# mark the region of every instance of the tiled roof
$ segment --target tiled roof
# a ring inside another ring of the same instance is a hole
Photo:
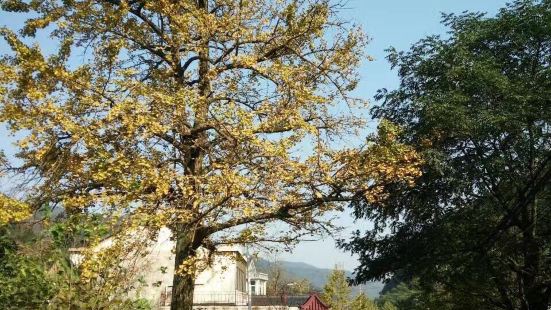
[[[309,295],[305,295],[303,296],[288,296],[287,299],[287,306],[293,306],[297,307],[303,305],[310,297]]]
[[[281,305],[298,307],[302,305],[309,299],[310,295],[292,296],[256,296],[252,295],[252,305],[255,306],[281,306]]]

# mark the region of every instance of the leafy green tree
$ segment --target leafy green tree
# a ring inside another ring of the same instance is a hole
[[[377,301],[381,310],[386,304],[390,309],[411,310],[439,310],[458,309],[451,306],[454,304],[460,304],[464,306],[465,303],[450,299],[450,295],[440,287],[436,285],[431,287],[425,287],[421,286],[418,279],[412,279],[414,280],[401,282],[391,289],[390,289],[380,296]]]
[[[343,247],[360,255],[361,266],[357,270],[357,281],[383,278],[401,270],[411,278],[416,276],[423,285],[418,288],[427,292],[437,287],[444,293],[437,297],[455,309],[500,309],[547,310],[550,304],[551,277],[551,130],[551,1],[525,1],[514,1],[493,17],[477,13],[444,16],[444,22],[452,29],[448,38],[432,36],[419,41],[407,52],[390,51],[389,59],[400,75],[401,86],[393,91],[381,90],[377,97],[383,103],[372,111],[374,116],[395,122],[403,128],[398,139],[415,147],[425,160],[422,177],[411,188],[400,184],[389,185],[390,195],[382,201],[359,200],[355,204],[355,216],[372,220],[375,228],[364,235],[359,232]]]
[[[398,309],[420,309],[420,298],[421,292],[418,287],[416,287],[415,283],[411,283],[401,282],[393,288],[389,290],[379,297],[378,302],[381,306],[388,302],[393,305]]]
[[[290,288],[289,292],[293,294],[297,294],[299,295],[304,294],[308,294],[311,290],[312,286],[311,282],[307,279],[303,278],[292,282],[291,288]]]
[[[106,231],[102,218],[98,216],[78,215],[56,219],[52,219],[46,214],[37,224],[25,223],[13,224],[0,226],[0,288],[0,309],[116,309],[151,309],[150,305],[144,300],[134,300],[127,294],[127,287],[124,280],[129,276],[121,268],[116,270],[119,276],[108,281],[104,279],[98,279],[90,281],[83,281],[80,276],[81,269],[71,263],[69,248],[86,245],[91,240],[105,235]]]
[[[392,303],[387,301],[386,303],[385,301],[380,309],[381,310],[397,310],[398,308],[393,304]]]
[[[332,310],[347,310],[350,302],[350,295],[351,291],[344,270],[337,268],[335,268],[329,275],[321,296],[322,300],[330,306]]]
[[[364,293],[360,293],[353,299],[350,305],[350,309],[353,310],[377,310],[379,309],[375,303],[375,302],[370,299]]]
[[[285,285],[288,283],[287,280],[288,277],[280,262],[276,261],[277,262],[271,263],[267,271],[268,275],[267,290],[267,294],[276,296],[282,294]]]
[[[45,306],[48,299],[55,294],[55,287],[48,274],[48,271],[40,256],[38,247],[39,243],[35,243],[35,250],[32,254],[24,250],[22,245],[17,243],[17,240],[13,238],[13,230],[9,226],[0,227],[0,288],[0,307],[4,308],[13,309],[20,308],[37,309]]]
[[[268,295],[277,296],[284,294],[292,294],[299,295],[306,294],[310,292],[312,288],[312,283],[308,279],[304,278],[300,278],[294,277],[287,272],[279,261],[274,261],[276,262],[271,263],[269,267],[266,271],[268,273],[267,292]]]

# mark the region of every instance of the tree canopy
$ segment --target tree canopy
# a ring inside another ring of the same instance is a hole
[[[21,202],[33,210],[46,205],[63,207],[67,213],[98,212],[109,214],[114,233],[141,228],[151,229],[151,238],[162,225],[173,231],[176,242],[176,272],[173,285],[173,308],[191,309],[196,253],[199,247],[215,250],[217,244],[262,242],[293,242],[303,235],[330,230],[333,226],[321,216],[360,196],[374,201],[384,195],[382,184],[395,179],[408,185],[419,174],[416,155],[412,149],[395,141],[398,128],[387,122],[382,123],[380,135],[359,148],[337,148],[334,142],[363,127],[364,121],[352,113],[334,113],[339,106],[363,106],[364,102],[350,96],[358,81],[357,67],[364,57],[365,36],[361,30],[338,18],[339,3],[323,0],[285,0],[281,1],[219,0],[154,1],[134,0],[44,0],[30,1],[9,0],[1,2],[3,10],[28,17],[22,30],[1,28],[0,34],[13,50],[0,59],[0,118],[17,137],[17,161],[5,163],[3,172],[26,179],[17,197],[2,197],[1,203],[17,211],[14,204]],[[267,231],[266,224],[281,222],[286,228]],[[35,37],[49,35],[47,52]],[[0,218],[17,219],[15,211]]]
[[[391,91],[381,90],[377,96],[381,104],[372,110],[375,117],[388,119],[403,128],[397,139],[414,147],[424,160],[422,175],[411,188],[400,184],[390,185],[388,198],[377,201],[362,200],[355,203],[355,216],[373,220],[376,228],[364,234],[358,231],[350,242],[343,242],[344,247],[360,255],[361,265],[356,271],[358,281],[384,278],[397,273],[403,274],[408,282],[417,277],[420,288],[427,292],[438,290],[445,292],[441,299],[454,309],[549,309],[551,289],[551,99],[551,1],[515,1],[493,16],[477,13],[444,16],[444,23],[451,28],[448,37],[431,36],[421,40],[405,52],[390,51],[388,59],[398,71],[401,80],[400,87]]]

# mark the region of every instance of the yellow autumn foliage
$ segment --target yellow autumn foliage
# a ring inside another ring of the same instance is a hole
[[[31,213],[30,207],[25,203],[9,197],[3,194],[0,194],[0,225],[2,225],[13,222],[18,222],[26,219],[30,217]]]
[[[392,182],[412,183],[418,176],[420,160],[412,149],[396,141],[396,127],[384,122],[379,137],[360,147],[341,147],[334,141],[363,140],[351,135],[365,128],[366,120],[351,111],[365,106],[366,102],[350,95],[358,83],[358,65],[365,59],[364,48],[367,40],[362,30],[338,18],[338,5],[322,0],[218,0],[178,1],[78,0],[70,1],[42,0],[25,7],[38,15],[27,23],[22,33],[32,37],[23,39],[13,30],[3,28],[0,33],[13,52],[0,60],[0,119],[21,136],[18,155],[26,172],[36,173],[40,178],[31,194],[73,210],[98,210],[125,215],[121,230],[131,230],[138,226],[154,228],[167,226],[175,232],[177,243],[177,261],[190,262],[197,248],[206,244],[241,242],[245,235],[238,233],[247,227],[246,241],[278,240],[287,243],[306,233],[318,233],[333,226],[322,217],[329,211],[340,209],[352,200],[364,197],[369,200],[385,199],[385,184]],[[26,44],[43,27],[53,30],[51,39],[59,43],[55,53],[44,53],[39,45]],[[265,226],[275,222],[283,223],[289,228],[276,235]]]

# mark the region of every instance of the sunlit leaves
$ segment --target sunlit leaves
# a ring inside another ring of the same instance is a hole
[[[29,206],[23,202],[14,199],[0,193],[0,226],[8,223],[21,221],[28,218],[31,214],[31,210]]]
[[[44,27],[52,30],[50,38],[60,46],[53,54],[47,55],[12,31],[5,29],[1,33],[13,50],[0,63],[0,120],[8,122],[12,132],[21,134],[18,157],[24,164],[19,172],[37,175],[30,198],[53,201],[73,212],[101,212],[125,219],[120,223],[127,231],[140,227],[156,228],[167,226],[179,232],[197,233],[203,239],[193,245],[270,240],[289,244],[306,233],[317,233],[333,225],[321,219],[327,211],[338,209],[359,196],[377,199],[384,196],[382,185],[389,182],[411,183],[418,175],[419,160],[413,151],[395,140],[397,128],[386,122],[381,125],[381,135],[372,137],[362,148],[341,149],[335,141],[345,138],[360,140],[348,134],[363,130],[366,120],[348,111],[366,103],[350,95],[357,85],[359,63],[365,59],[364,48],[367,41],[363,32],[338,18],[339,5],[328,1],[238,1],[228,0],[206,1],[206,7],[194,1],[57,1],[32,1],[30,7],[37,16],[28,21],[23,34],[32,35]],[[265,224],[281,221],[289,228],[283,235],[270,236]],[[8,10],[22,5],[11,1]]]

